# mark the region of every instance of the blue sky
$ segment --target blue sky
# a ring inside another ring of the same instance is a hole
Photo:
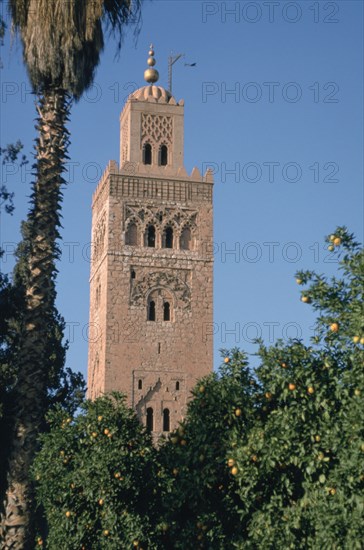
[[[64,192],[62,259],[59,264],[58,305],[66,320],[69,340],[68,365],[86,374],[89,289],[89,249],[91,226],[91,197],[99,178],[109,159],[119,159],[119,115],[127,95],[142,85],[149,43],[154,42],[161,85],[167,85],[167,59],[171,52],[187,54],[175,65],[173,92],[177,99],[185,98],[185,164],[188,171],[197,166],[202,169],[211,164],[215,172],[214,217],[215,268],[214,274],[215,368],[220,362],[219,348],[236,346],[253,353],[252,339],[259,334],[268,343],[277,337],[310,337],[314,317],[309,307],[301,303],[293,274],[299,269],[314,269],[321,273],[334,273],[337,267],[336,260],[323,247],[323,238],[338,225],[345,225],[361,239],[363,234],[363,5],[361,1],[237,2],[145,0],[142,29],[136,45],[131,32],[127,37],[119,59],[115,59],[115,43],[109,39],[93,87],[73,108],[69,126],[71,133],[69,184]],[[20,44],[7,33],[1,52],[1,145],[21,138],[27,154],[31,156],[35,116],[34,101],[22,63]],[[9,253],[3,258],[2,271],[8,271],[12,265],[11,251],[18,240],[20,220],[26,216],[30,174],[16,167],[13,175],[6,166],[1,177],[15,193],[16,211],[12,217],[1,214],[1,242]],[[185,62],[198,64],[193,68],[185,66]]]

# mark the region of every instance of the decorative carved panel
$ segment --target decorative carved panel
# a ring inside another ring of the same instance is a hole
[[[97,261],[100,257],[104,249],[105,244],[106,226],[106,213],[104,212],[97,223],[94,231],[93,248],[93,261]]]
[[[128,151],[129,131],[129,126],[127,118],[124,122],[122,129],[122,135],[121,139],[122,143],[121,162],[122,166],[128,159]]]
[[[152,224],[158,227],[169,225],[181,230],[186,226],[190,227],[191,231],[196,230],[196,225],[198,212],[194,210],[186,209],[175,207],[168,207],[164,208],[135,204],[128,204],[125,208],[125,213],[126,225],[128,225],[130,217],[134,221],[139,220],[140,226],[145,227],[150,224]]]
[[[150,291],[159,288],[163,288],[173,293],[176,301],[176,305],[181,308],[186,308],[190,307],[191,293],[189,286],[186,282],[172,273],[167,273],[163,271],[155,271],[157,272],[146,273],[136,284],[132,286],[130,300],[132,305],[143,306],[146,304],[147,296]],[[185,275],[187,279],[187,273]]]
[[[143,112],[142,117],[141,125],[142,125],[141,131],[141,135],[142,143],[148,139],[154,142],[155,146],[164,143],[168,145],[172,145],[173,128],[173,124],[172,117],[163,115],[156,115],[144,113]]]

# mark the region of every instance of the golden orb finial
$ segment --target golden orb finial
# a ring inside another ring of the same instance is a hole
[[[150,68],[146,69],[144,73],[144,78],[148,83],[152,84],[158,81],[159,77],[159,74],[157,70],[152,67],[154,67],[156,63],[156,59],[154,57],[154,51],[153,44],[150,44],[150,49],[148,53],[149,57],[148,58],[147,63]]]

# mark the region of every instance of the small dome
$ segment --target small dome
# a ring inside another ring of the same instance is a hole
[[[156,101],[159,103],[166,103],[177,104],[171,93],[160,86],[151,85],[147,85],[138,89],[129,96],[129,99],[132,99],[142,101]]]

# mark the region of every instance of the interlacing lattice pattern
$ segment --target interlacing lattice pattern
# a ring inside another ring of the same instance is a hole
[[[100,257],[104,248],[105,241],[106,227],[106,214],[104,213],[101,217],[96,226],[94,234],[93,247],[93,261],[97,261]]]
[[[156,145],[164,144],[168,145],[172,145],[173,125],[172,117],[163,115],[158,115],[146,114],[142,113],[142,128],[141,135],[142,143],[149,140],[153,142]]]
[[[151,225],[162,230],[163,227],[172,226],[177,232],[182,230],[185,227],[189,227],[193,233],[196,229],[197,211],[188,209],[165,207],[167,208],[150,207],[139,205],[135,205],[127,205],[125,215],[125,227],[126,229],[131,222],[136,223],[141,230],[142,230]]]
[[[121,137],[122,143],[121,164],[124,164],[128,159],[128,147],[129,129],[129,125],[128,120],[125,120],[123,124],[122,131],[122,139]]]
[[[150,272],[146,270],[138,276],[141,278],[133,284],[131,290],[130,303],[137,306],[144,306],[148,295],[151,289],[162,289],[171,293],[175,301],[175,307],[179,307],[180,309],[189,308],[191,302],[190,273],[187,271],[179,270],[178,276],[173,272],[160,271]]]

